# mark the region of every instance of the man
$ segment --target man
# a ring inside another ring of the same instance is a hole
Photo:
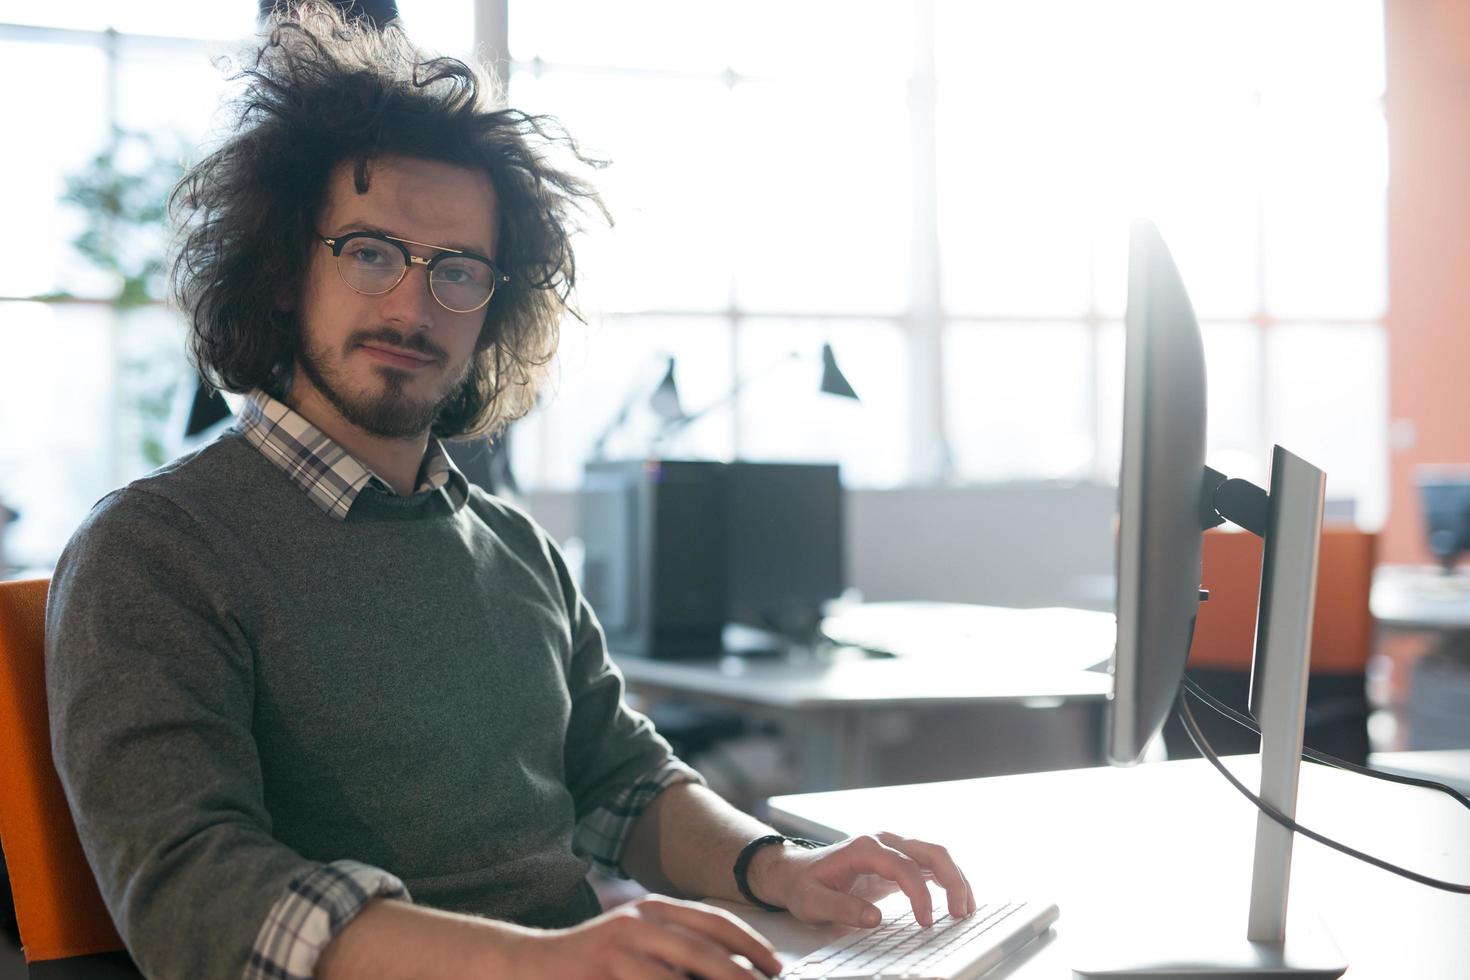
[[[275,27],[245,79],[240,126],[175,192],[187,224],[174,279],[199,366],[222,387],[249,395],[239,425],[209,446],[103,499],[70,543],[56,571],[48,617],[48,681],[56,763],[103,896],[134,958],[147,975],[190,977],[646,977],[746,978],[780,969],[767,942],[715,908],[657,896],[603,914],[584,878],[591,860],[667,894],[764,902],[808,921],[876,925],[877,909],[852,892],[874,875],[907,891],[921,923],[932,918],[926,876],[945,886],[951,915],[974,910],[968,883],[942,847],[882,833],[816,849],[786,840],[719,800],[622,699],[621,679],[554,543],[522,513],[466,484],[436,439],[488,431],[529,407],[575,275],[568,237],[573,211],[597,202],[589,186],[548,163],[548,121],[484,105],[483,79],[455,60],[422,61],[399,33],[361,31],[320,4]]]

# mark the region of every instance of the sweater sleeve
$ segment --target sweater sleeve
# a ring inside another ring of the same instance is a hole
[[[247,627],[254,597],[231,578],[229,562],[212,550],[188,513],[148,490],[128,489],[102,501],[70,542],[53,577],[46,623],[46,672],[54,758],[83,847],[110,913],[137,965],[150,977],[240,977],[282,937],[271,918],[298,911],[291,923],[311,941],[293,952],[292,967],[309,969],[321,947],[373,894],[400,895],[403,885],[386,872],[352,867],[353,887],[330,892],[319,904],[328,914],[305,915],[290,899],[304,888],[320,892],[332,866],[305,859],[273,838],[253,733],[254,675],[252,647]]]
[[[521,519],[531,525],[566,609],[570,646],[566,680],[572,703],[564,750],[565,779],[575,805],[574,847],[608,872],[623,875],[621,855],[634,823],[661,790],[681,782],[704,782],[700,774],[677,758],[647,717],[626,705],[623,676],[608,655],[604,633],[589,603],[576,584],[559,549],[547,534],[522,514]]]

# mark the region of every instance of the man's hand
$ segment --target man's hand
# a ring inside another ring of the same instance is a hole
[[[769,943],[735,917],[716,908],[659,896],[651,896],[619,907],[573,928],[530,933],[513,952],[513,976],[520,978],[556,977],[571,980],[645,980],[672,980],[692,974],[707,980],[757,980],[780,973],[781,965]],[[757,969],[738,961],[741,956]]]
[[[878,909],[871,901],[900,888],[909,898],[917,921],[925,927],[933,924],[933,909],[926,881],[932,878],[945,889],[950,916],[958,918],[974,912],[976,905],[969,883],[944,847],[882,832],[846,840],[822,849],[807,850],[786,846],[764,848],[755,855],[750,871],[751,890],[762,900],[787,908],[798,920],[809,923],[836,923],[859,927],[876,927],[882,920]]]

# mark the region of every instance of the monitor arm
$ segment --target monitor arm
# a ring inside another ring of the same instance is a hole
[[[1267,491],[1243,479],[1229,478],[1206,465],[1202,483],[1200,503],[1200,518],[1203,529],[1208,530],[1228,521],[1262,538],[1267,536],[1270,526],[1270,497]]]

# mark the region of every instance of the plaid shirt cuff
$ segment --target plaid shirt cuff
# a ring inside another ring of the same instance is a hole
[[[591,811],[579,821],[573,835],[573,848],[576,853],[590,858],[600,870],[618,877],[629,878],[621,864],[622,854],[633,826],[646,808],[658,794],[668,787],[683,783],[706,784],[700,774],[676,758],[671,757],[661,767],[646,773],[603,805]]]
[[[410,900],[407,890],[398,878],[382,870],[350,860],[339,860],[327,864],[292,882],[270,910],[256,938],[244,975],[245,980],[311,980],[319,957],[332,938],[355,917],[371,899],[380,897]]]

